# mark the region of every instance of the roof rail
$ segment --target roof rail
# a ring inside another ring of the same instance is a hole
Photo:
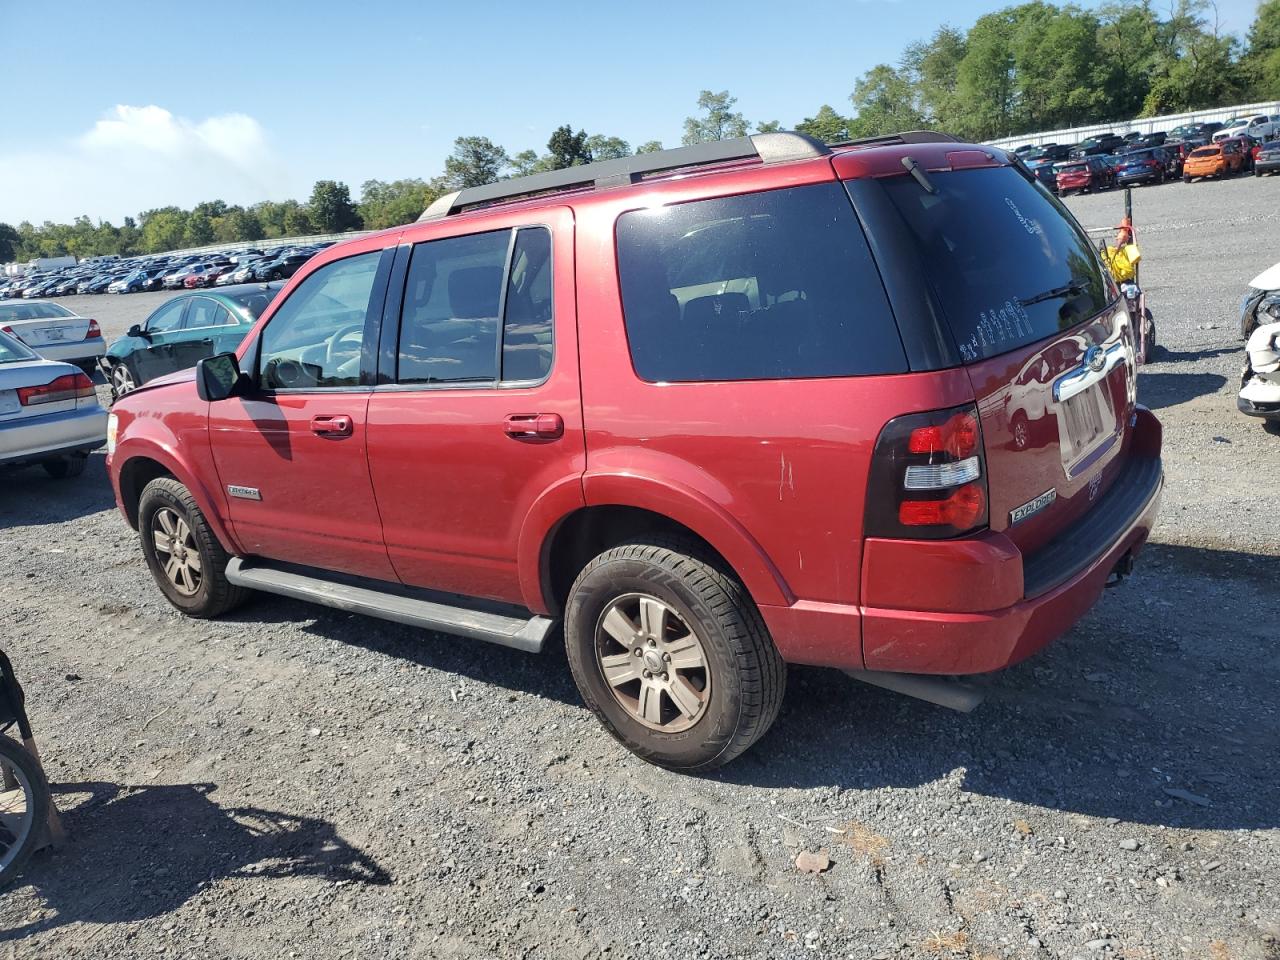
[[[833,143],[831,147],[848,147],[853,146],[864,147],[886,145],[932,143],[961,142],[959,138],[943,132],[920,130],[850,140]]]
[[[418,218],[419,222],[446,217],[470,208],[503,200],[578,188],[614,186],[641,181],[643,175],[745,159],[758,159],[767,164],[825,156],[831,153],[830,146],[799,132],[773,132],[727,140],[715,141],[570,167],[463,189],[437,198]]]

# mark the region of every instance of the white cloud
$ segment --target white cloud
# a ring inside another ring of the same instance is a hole
[[[286,169],[272,150],[266,132],[255,118],[236,113],[210,117],[197,121],[177,116],[162,107],[118,105],[89,129],[56,149],[24,152],[0,150],[0,182],[6,185],[0,204],[0,222],[55,220],[61,222],[82,214],[115,222],[146,209],[173,204],[188,207],[203,200],[222,199],[230,203],[248,204],[263,199],[281,199],[288,195],[289,181]]]

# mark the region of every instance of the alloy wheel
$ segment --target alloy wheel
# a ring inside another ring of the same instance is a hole
[[[136,385],[132,374],[125,363],[116,363],[111,370],[111,385],[116,397],[121,396],[135,389]]]
[[[198,593],[202,580],[202,567],[200,555],[191,530],[185,518],[172,508],[162,507],[152,516],[151,529],[157,555],[166,576],[175,589],[187,597]]]
[[[688,729],[702,717],[710,700],[712,678],[710,664],[701,639],[673,607],[651,595],[631,593],[616,598],[604,608],[596,628],[595,645],[597,665],[615,700],[636,720],[649,728],[665,733],[677,733]]]

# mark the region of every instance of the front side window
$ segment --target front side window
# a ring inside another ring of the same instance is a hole
[[[270,391],[358,385],[366,323],[382,251],[373,251],[327,264],[307,276],[272,317],[262,334],[259,371],[262,386]]]
[[[838,184],[828,183],[680,204],[622,214],[617,223],[618,264],[625,323],[634,369],[642,379],[653,382],[837,377],[905,371],[906,363],[901,341],[878,273],[849,200]]]
[[[182,320],[183,313],[188,301],[184,299],[178,299],[162,307],[149,318],[146,323],[146,329],[149,334],[161,333],[177,329]]]

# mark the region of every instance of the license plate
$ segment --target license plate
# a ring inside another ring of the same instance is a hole
[[[1104,380],[1063,402],[1059,408],[1058,419],[1061,460],[1067,477],[1072,479],[1092,461],[1092,455],[1116,436],[1116,420],[1108,383]]]
[[[0,415],[8,414],[20,411],[20,404],[15,390],[0,390]]]
[[[66,339],[64,331],[59,328],[43,328],[41,332],[46,342],[53,341],[62,341]]]

